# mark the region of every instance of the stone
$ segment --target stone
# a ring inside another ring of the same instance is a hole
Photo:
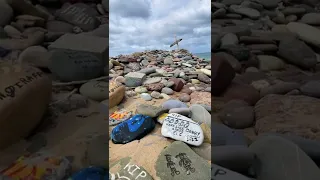
[[[117,76],[114,80],[118,82],[118,83],[125,84],[125,78],[122,76]]]
[[[60,49],[52,51],[50,58],[51,63],[49,67],[52,73],[62,81],[73,81],[86,80],[93,79],[99,77],[103,74],[104,70],[104,63],[91,53],[69,50],[65,50]]]
[[[149,84],[145,85],[148,90],[151,91],[156,91],[160,92],[164,87],[164,84],[162,83],[156,83],[152,84]]]
[[[70,95],[67,95],[70,93],[60,93],[57,95],[52,97],[52,101],[55,102],[51,104],[51,108],[54,109],[54,112],[65,113],[82,108],[87,108],[88,106],[88,98],[82,95],[78,94],[73,94],[68,98],[66,99],[64,98]],[[65,99],[65,100],[61,100],[61,99]],[[107,110],[108,112],[108,107]]]
[[[166,110],[160,107],[154,106],[147,104],[141,104],[137,106],[137,110],[136,110],[138,114],[140,114],[152,117],[153,118],[157,117],[164,113],[164,112],[168,110]]]
[[[269,9],[276,8],[281,1],[282,0],[258,0],[257,2],[262,5],[266,8]]]
[[[174,94],[174,92],[171,88],[165,87],[163,88],[162,88],[161,92],[165,94],[170,95]]]
[[[259,61],[259,69],[262,71],[266,71],[279,70],[284,69],[285,65],[285,63],[281,59],[274,56],[264,55],[259,55],[257,57]]]
[[[109,81],[109,108],[111,108],[117,105],[121,102],[125,95],[125,87],[121,84],[116,81],[111,81],[113,80]]]
[[[156,162],[155,168],[157,173],[157,177],[162,180],[172,180],[195,179],[203,179],[203,180],[211,178],[210,168],[210,164],[198,155],[189,147],[184,143],[179,141],[175,141],[161,152]],[[188,166],[184,166],[184,162],[188,162]]]
[[[135,92],[140,94],[143,93],[147,93],[148,92],[147,88],[146,88],[142,86],[139,86],[135,88]]]
[[[136,72],[130,72],[124,76],[126,80],[125,83],[127,87],[136,87],[141,86],[146,77],[146,75],[142,73]]]
[[[212,59],[212,66],[211,73],[212,71],[211,82],[211,87],[212,87],[211,91],[212,95],[217,96],[221,95],[227,88],[228,87],[235,76],[235,71],[231,65],[225,60],[221,58],[214,58],[216,59]]]
[[[10,25],[5,25],[3,29],[8,37],[15,38],[19,39],[23,37],[21,32],[12,26]]]
[[[139,114],[136,114],[128,120],[121,123],[114,128],[111,133],[111,138],[113,143],[118,144],[125,144],[135,140],[138,140],[142,138],[152,131],[155,127],[155,123],[154,121],[151,117]]]
[[[161,130],[161,134],[166,137],[185,142],[185,143],[196,146],[200,146],[203,142],[204,138],[204,135],[202,130],[199,124],[184,116],[176,113],[171,113],[164,119],[163,124]]]
[[[212,163],[214,163],[218,165],[229,169],[238,172],[246,173],[248,170],[253,164],[255,156],[254,152],[247,147],[246,146],[232,145],[227,145],[225,146],[213,146],[211,150],[211,155]]]
[[[190,95],[183,93],[179,96],[179,98],[178,99],[183,102],[189,102],[191,99]]]
[[[98,101],[100,102],[109,98],[107,90],[109,89],[109,84],[108,82],[100,81],[89,81],[81,86],[79,90],[80,94],[84,95],[84,96],[88,97],[93,100]]]
[[[184,85],[183,81],[181,79],[177,78],[172,78],[168,81],[170,81],[174,82],[174,84],[172,88],[174,91],[179,92],[180,92]]]
[[[105,166],[108,162],[108,156],[105,155],[105,151],[110,149],[109,148],[108,142],[107,140],[109,139],[108,134],[104,135],[101,135],[97,136],[90,140],[88,144],[87,143],[86,154],[86,162],[89,164],[93,164],[97,166]]]
[[[48,14],[44,12],[39,10],[32,4],[27,2],[27,1],[14,0],[11,0],[7,1],[10,6],[11,6],[13,10],[19,14],[31,15],[33,16],[40,17],[46,20],[48,20],[49,16]]]
[[[168,57],[164,59],[164,63],[165,65],[169,65],[173,64],[173,59]]]
[[[179,92],[189,94],[189,96],[192,92],[193,91],[188,88],[184,88]]]
[[[242,105],[234,104],[238,102],[236,101],[229,101],[219,113],[218,116],[221,121],[226,125],[229,127],[236,129],[241,129],[248,128],[252,126],[254,121],[254,111],[253,107],[246,105]]]
[[[99,26],[100,24],[97,18],[95,17],[99,15],[97,11],[93,8],[83,3],[69,4],[68,3],[63,5],[63,7],[56,12],[55,15],[59,20],[65,21],[69,23],[79,27],[85,31],[89,31],[93,30]]]
[[[203,123],[207,124],[210,128],[211,126],[211,116],[209,112],[202,106],[197,104],[193,104],[190,108],[191,114],[191,119],[196,122]]]
[[[28,136],[40,122],[44,114],[51,99],[51,81],[42,71],[37,68],[18,64],[14,65],[3,63],[0,66],[0,104],[1,128],[0,149],[5,148]],[[42,91],[34,91],[34,89],[38,89]],[[29,105],[31,101],[33,105]]]
[[[285,94],[295,89],[299,89],[300,85],[299,83],[293,82],[281,82],[276,84],[260,89],[260,95],[261,97],[265,96],[269,94]]]
[[[116,111],[112,113],[109,113],[109,109],[108,108],[104,108],[108,111],[107,112],[103,111],[102,112],[108,116],[109,116],[109,126],[113,126],[118,124],[129,119],[132,115],[133,114],[125,109],[121,109]]]
[[[151,101],[152,99],[151,95],[147,93],[142,93],[141,92],[140,97],[146,101]]]
[[[65,34],[55,41],[49,45],[48,49],[50,50],[59,49],[64,49],[78,51],[82,51],[90,53],[98,57],[99,59],[103,64],[105,66],[107,65],[107,61],[105,60],[109,58],[109,46],[106,42],[110,41],[106,38],[92,36],[88,36],[79,34]]]
[[[190,104],[203,104],[207,105],[211,107],[211,93],[207,92],[195,92],[197,91],[190,93],[191,101],[190,99]]]
[[[303,137],[309,139],[315,139],[319,140],[319,134],[318,121],[320,101],[319,99],[301,95],[279,95],[271,94],[266,96],[259,100],[255,106],[255,130],[256,134],[276,132],[279,132],[283,134],[289,134],[289,133]]]
[[[149,79],[148,79],[143,82],[143,84],[147,85],[145,84],[151,84],[158,83],[162,80],[161,77],[154,77]]]
[[[152,93],[150,94],[153,98],[157,99],[161,99],[164,98],[160,95],[162,94],[156,91],[152,91],[154,92],[150,92]]]
[[[19,56],[18,62],[23,63],[24,63],[38,67],[43,68],[48,68],[50,63],[50,54],[47,50],[47,49],[41,46],[31,46],[29,47],[23,51],[21,53]]]
[[[249,85],[240,83],[232,83],[228,88],[223,95],[223,98],[227,101],[237,99],[246,101],[249,105],[253,105],[260,99],[260,95],[258,90],[257,90],[253,87]]]
[[[80,33],[82,34],[92,36],[107,38],[109,38],[109,32],[108,34],[109,28],[109,24],[101,24],[99,27],[91,31],[87,32]]]
[[[221,45],[220,45],[221,47],[231,45],[237,45],[239,42],[238,38],[235,34],[231,33],[227,33],[229,34],[225,34],[221,39]]]
[[[1,39],[0,43],[0,47],[11,50],[23,50],[31,46],[39,45],[43,43],[44,41],[44,36],[45,38],[44,32],[38,31],[35,32],[31,34],[28,34],[27,38],[23,39],[8,39],[10,38],[5,39]]]
[[[17,23],[20,24],[21,24],[25,27],[30,27],[28,26],[33,27],[31,26],[44,27],[45,25],[45,19],[40,17],[29,15],[20,15],[15,17]]]
[[[153,179],[149,173],[141,166],[140,167],[136,161],[135,161],[130,157],[125,157],[116,162],[111,164],[109,170],[109,175],[108,177],[113,180],[114,179],[138,179],[153,180]]]
[[[231,11],[236,13],[242,15],[246,16],[252,19],[259,19],[260,15],[260,12],[254,9],[246,7],[236,5],[232,5],[229,7]]]
[[[10,5],[7,4],[6,1],[0,1],[0,27],[2,27],[8,24],[9,24],[9,23],[13,17],[13,10],[10,6]]]
[[[287,27],[290,32],[297,34],[299,38],[308,43],[314,45],[314,46],[319,48],[320,46],[320,39],[319,34],[320,36],[320,31],[319,29],[309,25],[302,23],[294,22],[290,22],[292,23],[287,24]]]
[[[285,139],[290,141],[294,143],[298,146],[318,165],[320,164],[320,145],[319,141],[315,140],[310,140],[293,134],[289,134],[271,133],[264,133],[258,136],[278,136]]]
[[[191,147],[192,150],[201,157],[206,160],[212,161],[211,160],[211,144],[207,143],[203,143],[201,146]]]
[[[214,180],[234,180],[232,179],[241,180],[253,180],[253,179],[246,177],[238,173],[225,168],[217,165],[215,164],[211,164],[211,178],[214,178]]]
[[[73,25],[66,22],[54,20],[50,21],[49,20],[46,24],[46,28],[48,31],[55,32],[72,33],[73,31],[73,27],[74,27]]]
[[[300,92],[304,95],[317,98],[320,98],[320,81],[310,81],[308,82],[302,86],[300,88]]]
[[[188,116],[187,117],[191,114],[191,112],[189,108],[173,108],[169,110],[169,113],[175,113],[180,114],[184,116]]]
[[[200,126],[203,131],[204,135],[204,143],[210,143],[211,145],[211,129],[207,124],[203,123],[200,125]]]
[[[165,109],[171,110],[169,109],[178,108],[188,108],[188,106],[184,103],[178,100],[169,100],[165,101],[162,105],[162,107]]]
[[[211,76],[211,71],[207,69],[200,69],[200,71],[204,73],[206,75]]]
[[[234,69],[237,73],[238,72],[241,70],[241,63],[233,56],[227,53],[223,52],[217,52],[219,53],[215,53],[212,55],[214,59],[217,58],[221,58],[227,60]]]
[[[320,25],[320,13],[306,13],[308,14],[304,14],[300,20],[300,22],[311,25]]]
[[[254,81],[251,83],[251,87],[252,86],[259,91],[262,89],[266,88],[270,86],[270,83],[268,81],[264,80],[257,80],[259,81]]]
[[[211,122],[211,127],[212,137],[211,135],[212,141],[212,146],[217,146],[234,145],[247,146],[246,138],[242,132],[238,130],[233,129],[228,127],[223,124],[215,122]]]
[[[203,73],[199,73],[198,75],[198,79],[202,82],[206,83],[210,83],[211,82],[211,78],[209,77]]]
[[[161,114],[161,115],[157,117],[157,122],[160,122],[158,123],[163,124],[164,119],[168,116],[168,113],[165,113]]]
[[[297,180],[302,178],[306,179],[315,180],[320,176],[320,171],[316,164],[295,144],[291,142],[280,137],[272,136],[263,136],[254,141],[249,147],[256,155],[256,157],[253,168],[255,170],[258,179],[266,179],[281,180],[287,178],[294,180]],[[274,161],[274,158],[281,158],[281,163]]]

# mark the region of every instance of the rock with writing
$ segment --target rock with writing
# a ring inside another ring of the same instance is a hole
[[[155,128],[155,123],[153,119],[151,117],[139,114],[138,114],[125,121],[116,126],[112,131],[111,136],[112,142],[116,144],[125,144],[132,141],[141,139],[142,138],[149,133]]]
[[[108,99],[108,94],[109,84],[108,82],[100,81],[89,81],[81,86],[79,90],[81,94],[92,99],[96,101],[102,101],[106,99]]]
[[[84,168],[78,171],[72,175],[69,179],[75,180],[90,179],[108,180],[109,178],[108,174],[108,170],[106,168],[98,166],[89,166],[91,167]]]
[[[109,167],[109,179],[112,180],[122,179],[131,180],[153,180],[153,179],[149,173],[141,166],[140,166],[130,157],[125,157],[116,162],[111,164]]]
[[[86,80],[96,78],[103,74],[104,65],[102,61],[97,58],[97,57],[90,53],[76,51],[68,50],[59,50],[52,50],[50,69],[52,73],[62,81],[71,81]]]
[[[244,176],[238,173],[225,168],[217,165],[215,164],[211,164],[211,179],[214,180],[254,180],[252,179]]]
[[[175,141],[161,152],[158,158],[155,166],[156,172],[157,177],[162,180],[185,180],[189,179],[198,180],[207,180],[211,179],[210,164],[205,160],[198,155],[189,147],[184,143],[180,141]]]
[[[0,130],[1,134],[0,139],[0,149],[12,144],[29,135],[30,132],[37,126],[46,110],[51,98],[51,80],[40,70],[34,67],[19,65],[7,65],[4,63],[0,65],[0,125],[1,123]]]
[[[192,145],[199,146],[203,143],[204,139],[204,135],[202,130],[199,124],[191,120],[191,119],[176,113],[170,113],[164,120],[161,130],[161,134],[166,137],[169,137],[173,139],[185,142]]]
[[[109,108],[111,108],[117,105],[121,102],[124,97],[125,93],[125,87],[120,83],[119,83],[116,81],[111,80],[110,82],[109,80]]]
[[[60,20],[65,21],[79,27],[83,30],[85,31],[89,31],[93,30],[98,27],[100,23],[99,22],[97,18],[95,17],[99,15],[99,14],[96,10],[88,5],[81,3],[72,4],[66,3],[61,9],[56,12],[55,16]]]

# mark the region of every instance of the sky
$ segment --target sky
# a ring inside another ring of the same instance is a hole
[[[211,0],[120,0],[109,0],[109,53],[111,57],[121,54],[130,54],[136,52],[141,52],[147,50],[159,49],[166,50],[172,50],[177,48],[175,47],[170,48],[170,46],[175,40],[175,34],[178,39],[183,38],[178,47],[186,49],[193,53],[211,52]]]

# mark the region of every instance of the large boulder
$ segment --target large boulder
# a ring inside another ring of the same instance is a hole
[[[36,68],[28,66],[0,64],[0,130],[1,134],[0,139],[0,148],[4,148],[29,135],[30,132],[37,126],[46,110],[51,98],[51,81],[43,72]]]

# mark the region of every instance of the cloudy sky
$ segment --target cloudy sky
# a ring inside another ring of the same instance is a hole
[[[115,56],[121,54],[130,54],[134,52],[140,52],[146,50],[158,49],[169,50],[174,49],[169,47],[174,41],[175,35],[179,38],[183,39],[179,45],[180,47],[188,50],[193,53],[210,52],[211,42],[211,0],[110,0],[109,11],[109,31],[110,56]]]

